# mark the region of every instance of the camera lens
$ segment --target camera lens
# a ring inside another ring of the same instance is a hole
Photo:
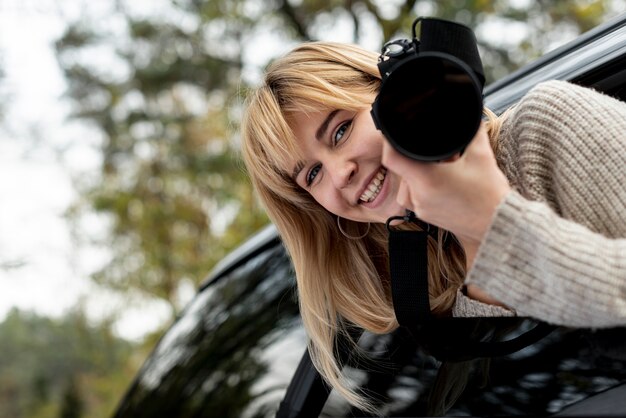
[[[482,96],[478,81],[469,67],[457,58],[448,54],[430,52],[418,55],[404,61],[390,72],[389,76],[382,82],[379,94],[373,105],[372,113],[378,127],[397,150],[406,156],[421,161],[437,161],[446,159],[462,151],[473,138],[480,124],[482,112]]]

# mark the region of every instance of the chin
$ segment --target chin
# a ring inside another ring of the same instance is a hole
[[[405,209],[398,206],[398,207],[394,209],[390,209],[385,211],[384,214],[380,214],[380,218],[377,222],[385,224],[389,218],[396,216],[404,216],[405,214]]]

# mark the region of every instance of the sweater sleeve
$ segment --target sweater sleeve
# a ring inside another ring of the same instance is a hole
[[[626,104],[602,94],[564,82],[547,82],[536,87],[519,103],[507,124],[503,146],[504,160],[511,166],[504,169],[515,188],[499,205],[465,282],[477,285],[516,311],[519,316],[529,316],[559,325],[585,327],[626,326]]]

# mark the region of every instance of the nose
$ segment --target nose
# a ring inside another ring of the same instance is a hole
[[[342,189],[348,186],[352,181],[358,170],[358,166],[354,160],[341,157],[342,156],[335,156],[337,157],[332,159],[329,169],[330,175],[335,188]]]

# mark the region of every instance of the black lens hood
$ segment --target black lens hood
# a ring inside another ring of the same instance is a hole
[[[372,105],[371,113],[376,126],[385,136],[394,148],[407,157],[420,161],[442,161],[463,151],[475,135],[481,123],[483,107],[482,90],[484,79],[474,37],[470,29],[458,24],[437,19],[427,19],[428,32],[438,36],[437,40],[423,39],[428,47],[425,51],[419,40],[398,40],[392,44],[404,46],[404,52],[381,56],[379,66],[381,82],[378,94]],[[460,45],[464,46],[464,51],[453,51]],[[442,33],[448,35],[447,41],[443,39]],[[387,43],[384,50],[389,50]],[[432,50],[439,47],[440,51]]]

